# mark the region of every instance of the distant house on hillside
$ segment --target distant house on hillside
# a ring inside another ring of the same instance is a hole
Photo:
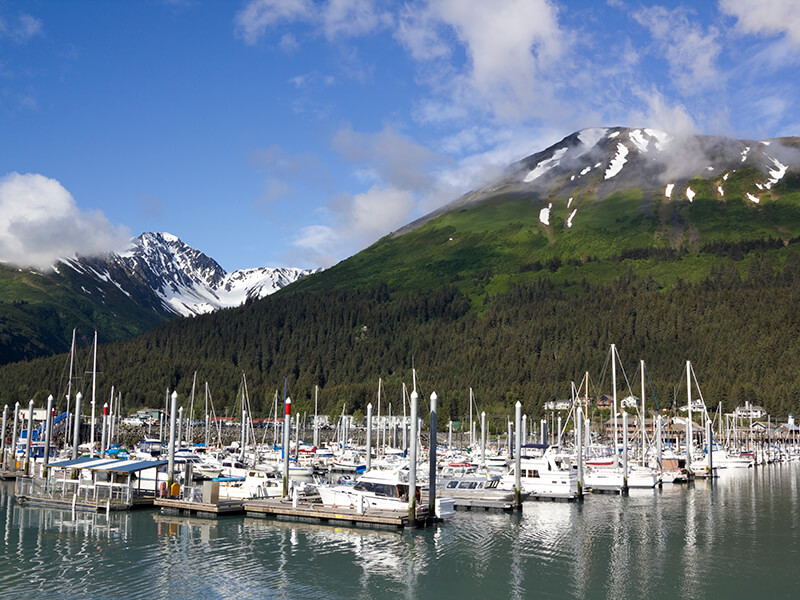
[[[635,396],[631,395],[621,400],[621,404],[622,408],[636,408],[640,405],[640,400]]]
[[[549,401],[545,403],[545,410],[554,411],[559,411],[570,410],[572,405],[571,399],[566,399],[559,400]]]
[[[737,419],[759,419],[763,418],[767,415],[767,411],[763,407],[746,403],[745,405],[736,408],[734,414]]]
[[[596,405],[598,409],[608,409],[612,407],[613,402],[613,398],[603,393],[597,400]]]
[[[692,412],[703,412],[706,408],[704,403],[701,399],[697,399],[692,402]],[[683,413],[684,412],[688,412],[688,404],[679,407],[679,411]]]
[[[789,413],[787,423],[782,424],[777,427],[776,430],[777,433],[786,438],[790,438],[797,439],[800,435],[800,428],[795,423],[793,415]]]

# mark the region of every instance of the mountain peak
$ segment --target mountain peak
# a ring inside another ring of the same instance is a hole
[[[444,214],[465,209],[495,198],[524,196],[547,207],[551,200],[561,200],[566,204],[580,196],[598,202],[616,192],[636,188],[647,194],[664,194],[676,187],[691,201],[692,191],[687,187],[690,180],[697,177],[713,181],[720,199],[725,195],[727,175],[745,167],[757,170],[762,175],[743,196],[756,204],[759,200],[759,191],[768,190],[782,179],[790,168],[800,168],[800,141],[796,138],[781,138],[761,141],[732,139],[718,136],[677,134],[650,128],[633,128],[616,126],[587,128],[573,133],[547,148],[511,164],[502,176],[481,188],[475,190],[397,230],[391,237],[400,236]],[[570,218],[566,226],[572,227]]]
[[[116,260],[147,282],[148,286],[155,291],[168,311],[185,316],[207,313],[222,308],[239,306],[249,299],[261,298],[312,272],[301,269],[274,269],[265,267],[241,270],[228,273],[213,259],[184,243],[175,235],[165,232],[144,232],[134,240],[133,249],[122,255],[116,255]]]

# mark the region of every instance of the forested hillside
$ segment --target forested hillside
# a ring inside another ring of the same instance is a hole
[[[693,362],[706,403],[731,409],[746,400],[766,406],[775,416],[800,411],[800,392],[796,384],[800,341],[796,333],[800,325],[800,254],[795,244],[745,251],[730,245],[705,277],[678,283],[669,289],[633,273],[640,259],[620,259],[615,263],[620,275],[608,284],[591,284],[579,278],[554,284],[546,277],[485,298],[478,307],[450,284],[417,293],[392,293],[386,285],[375,289],[293,294],[290,303],[274,296],[238,309],[171,323],[128,342],[100,348],[99,398],[104,402],[114,384],[127,409],[162,404],[166,389],[176,389],[187,404],[195,370],[200,382],[208,382],[217,411],[231,410],[238,397],[242,372],[246,375],[251,405],[259,416],[269,412],[276,389],[281,397],[285,380],[296,410],[313,411],[314,386],[319,386],[321,403],[326,413],[365,411],[367,402],[375,402],[379,377],[383,379],[384,399],[400,407],[402,381],[410,385],[412,363],[417,367],[418,385],[424,396],[437,390],[443,420],[463,418],[468,411],[468,388],[473,387],[479,407],[500,423],[518,398],[529,414],[540,414],[544,401],[570,396],[570,381],[578,381],[589,370],[593,393],[609,393],[608,346],[616,343],[634,392],[639,393],[637,362],[644,358],[660,407],[669,407],[685,398],[684,366],[687,359]],[[5,367],[0,373],[3,402],[34,398],[41,404],[48,393],[65,393],[65,356]],[[89,393],[88,348],[79,361],[84,394]],[[673,266],[697,259],[686,255],[671,262]]]

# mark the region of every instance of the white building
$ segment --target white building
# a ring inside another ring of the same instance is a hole
[[[636,408],[640,406],[640,399],[635,396],[631,395],[621,400],[621,404],[622,408]]]
[[[745,403],[745,405],[736,408],[734,414],[737,419],[759,419],[764,418],[767,414],[766,410],[763,407]]]
[[[563,411],[570,410],[572,405],[571,400],[567,399],[563,400],[546,401],[545,405],[545,410],[554,411]]]

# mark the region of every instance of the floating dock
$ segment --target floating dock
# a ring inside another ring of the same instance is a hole
[[[488,511],[493,510],[507,512],[522,511],[522,504],[511,502],[484,500],[455,499],[454,506],[456,510],[481,510]]]
[[[240,514],[245,512],[243,500],[228,499],[221,499],[216,502],[199,502],[176,498],[156,498],[153,503],[155,507],[161,508],[162,514],[185,514],[199,516],[214,516]]]
[[[429,518],[427,510],[419,510],[417,520],[410,520],[406,511],[379,510],[373,509],[359,513],[354,508],[346,507],[333,507],[313,502],[299,502],[295,505],[291,500],[273,499],[246,500],[244,506],[247,516],[254,517],[273,517],[278,519],[320,523],[341,524],[352,526],[402,529],[408,527],[422,527],[437,521],[434,516]]]
[[[0,480],[14,480],[18,477],[22,477],[25,476],[25,472],[21,469],[13,469],[3,466],[3,468],[0,468]]]

